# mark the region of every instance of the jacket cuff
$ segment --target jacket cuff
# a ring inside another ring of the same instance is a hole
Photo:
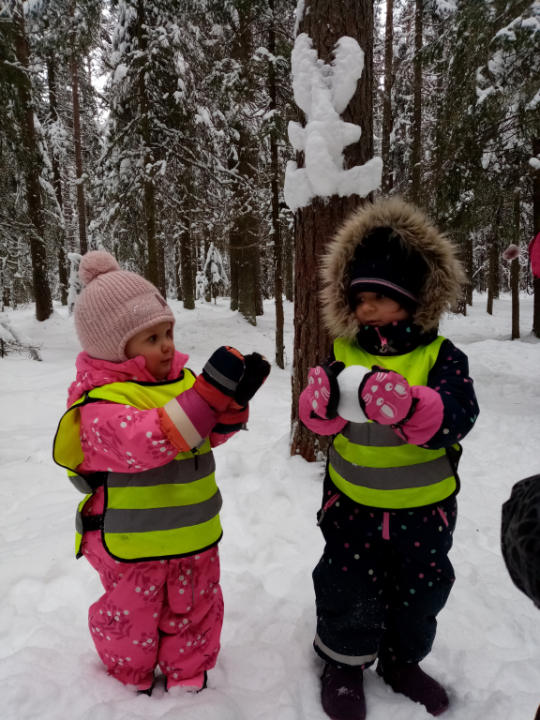
[[[410,444],[418,445],[422,445],[429,441],[438,431],[442,425],[444,413],[444,405],[441,397],[438,392],[431,388],[424,386],[412,386],[411,389],[413,397],[418,400],[415,410],[410,420],[404,424],[402,430]]]
[[[175,446],[184,451],[197,447],[204,439],[208,437],[217,420],[217,415],[203,399],[191,388],[168,402],[159,412],[162,427],[164,432]]]
[[[306,390],[301,393],[299,401],[299,416],[301,421],[308,429],[317,434],[322,435],[332,435],[338,433],[347,425],[348,421],[339,416],[331,420],[311,417],[311,407]]]

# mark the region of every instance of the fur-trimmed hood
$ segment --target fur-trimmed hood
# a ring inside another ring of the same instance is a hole
[[[437,328],[442,315],[453,308],[462,295],[462,289],[467,280],[453,244],[436,229],[421,210],[396,197],[363,206],[350,217],[336,234],[322,261],[321,275],[323,282],[321,297],[324,322],[332,338],[340,336],[353,339],[358,331],[358,322],[351,310],[348,298],[349,274],[356,249],[373,230],[379,227],[391,227],[401,239],[404,246],[419,252],[427,264],[429,271],[420,294],[420,303],[412,320],[426,332]]]

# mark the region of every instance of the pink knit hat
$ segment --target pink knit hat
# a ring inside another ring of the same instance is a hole
[[[74,316],[77,334],[83,348],[91,357],[114,362],[122,362],[128,359],[125,354],[125,347],[129,340],[139,332],[158,323],[167,322],[176,323],[172,311],[155,286],[137,274],[121,270],[115,258],[109,253],[102,251],[91,251],[84,255],[80,263],[79,276],[85,286],[75,305]]]

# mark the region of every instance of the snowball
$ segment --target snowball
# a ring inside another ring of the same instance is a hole
[[[110,254],[104,251],[90,251],[83,256],[79,267],[79,275],[80,279],[85,286],[100,275],[110,272],[118,271],[120,268],[115,258]]]
[[[345,368],[337,377],[340,393],[340,398],[337,410],[340,417],[351,422],[361,423],[368,421],[360,405],[359,400],[358,391],[364,377],[369,371],[364,367],[355,365]]]

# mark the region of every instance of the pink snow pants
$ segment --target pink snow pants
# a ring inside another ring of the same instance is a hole
[[[220,576],[218,548],[214,547],[199,554],[181,559],[127,563],[115,561],[104,549],[99,530],[84,533],[82,548],[83,554],[99,574],[106,593],[89,608],[89,628],[98,653],[110,674],[125,684],[135,685],[140,690],[150,689],[154,680],[154,671],[157,665],[167,677],[167,688],[178,685],[215,666],[220,646],[220,636],[223,619],[223,601],[219,581]]]

